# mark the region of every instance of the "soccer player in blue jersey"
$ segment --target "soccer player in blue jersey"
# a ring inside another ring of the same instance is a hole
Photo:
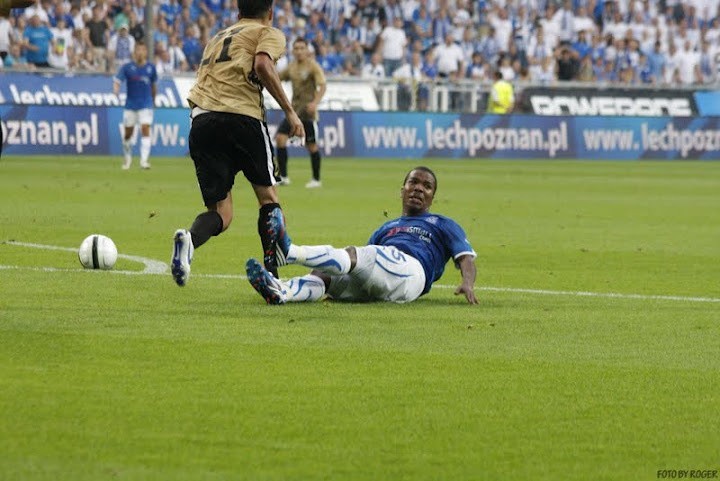
[[[113,88],[115,95],[119,95],[121,83],[126,82],[127,90],[125,108],[123,114],[124,135],[122,144],[123,148],[124,162],[122,166],[124,170],[129,169],[132,163],[132,139],[136,125],[140,125],[141,134],[140,145],[140,165],[142,169],[150,169],[149,157],[151,148],[151,137],[150,129],[153,119],[154,102],[157,90],[157,74],[155,66],[147,61],[148,57],[147,47],[142,43],[136,43],[133,55],[133,61],[125,64],[120,68],[114,79]]]
[[[338,249],[331,246],[302,246],[294,244],[284,231],[279,243],[287,264],[300,264],[314,269],[310,274],[285,281],[278,280],[254,259],[248,260],[246,267],[249,282],[268,304],[283,304],[289,302],[319,301],[325,294],[336,300],[361,302],[370,301],[410,302],[429,292],[433,283],[442,276],[447,262],[451,257],[461,273],[462,281],[455,291],[456,296],[462,294],[470,304],[478,304],[474,291],[476,272],[475,261],[476,255],[463,230],[456,222],[445,216],[429,212],[437,187],[436,175],[427,167],[416,167],[407,174],[402,187],[402,216],[385,223],[371,235],[368,245],[360,247],[351,246],[344,249]]]

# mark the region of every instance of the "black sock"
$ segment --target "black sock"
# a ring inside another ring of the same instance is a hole
[[[288,159],[287,148],[283,147],[277,147],[277,157],[278,163],[279,173],[281,177],[287,177],[287,169]]]
[[[268,231],[268,226],[269,214],[276,208],[281,208],[280,204],[276,203],[269,204],[266,204],[260,207],[258,221],[258,231],[262,246],[264,265],[277,279],[278,275],[277,268],[275,263],[275,259],[270,257],[267,255],[268,251],[272,246],[271,245],[272,240]]]
[[[320,152],[318,151],[310,154],[311,159],[312,173],[313,179],[319,181],[320,179],[320,171],[321,159]]]
[[[204,244],[212,236],[217,236],[222,232],[223,224],[222,218],[218,212],[214,211],[207,211],[197,216],[190,229],[191,236],[194,248],[197,248]]]

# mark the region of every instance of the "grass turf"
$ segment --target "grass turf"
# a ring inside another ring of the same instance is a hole
[[[552,162],[427,160],[440,180],[434,210],[457,219],[478,252],[478,286],[511,290],[478,290],[482,305],[473,308],[451,294],[460,277],[451,265],[431,294],[410,305],[324,303],[266,307],[240,274],[247,256],[259,256],[255,201],[241,176],[234,194],[237,215],[230,230],[197,251],[189,285],[180,290],[167,275],[141,275],[142,264],[121,258],[116,267],[139,275],[82,271],[74,253],[0,243],[0,411],[0,478],[25,480],[394,479],[656,479],[660,469],[719,469],[720,452],[720,359],[720,266],[720,163],[665,162]],[[90,232],[110,235],[123,253],[168,262],[173,229],[189,224],[202,207],[191,164],[187,159],[155,159],[153,171],[120,171],[118,158],[3,158],[0,162],[0,242],[7,240],[73,248]],[[292,237],[302,243],[362,244],[381,222],[398,214],[400,181],[413,162],[326,159],[321,190],[302,188],[309,169],[306,159],[291,159],[293,184],[280,190]],[[705,301],[541,294],[515,291],[511,288],[698,297]],[[293,266],[284,275],[304,272]]]

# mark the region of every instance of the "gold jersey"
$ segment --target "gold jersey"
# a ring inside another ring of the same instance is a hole
[[[262,86],[254,71],[254,59],[256,54],[263,52],[268,54],[275,63],[285,51],[285,37],[281,31],[265,24],[257,19],[242,19],[233,25],[217,33],[205,47],[195,83],[187,97],[191,106],[197,106],[210,111],[226,112],[242,114],[265,121],[265,110],[263,102]]]
[[[279,74],[281,80],[290,80],[292,85],[293,92],[292,99],[292,106],[302,120],[318,120],[317,110],[314,116],[309,116],[305,110],[307,105],[314,99],[318,86],[326,83],[324,72],[318,63],[313,59],[307,59],[301,63],[293,60],[284,71]]]

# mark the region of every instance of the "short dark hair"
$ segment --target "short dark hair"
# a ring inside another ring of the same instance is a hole
[[[308,45],[308,40],[303,37],[299,36],[294,40],[293,45],[294,45],[298,43],[304,43],[304,44]]]
[[[435,187],[433,193],[437,193],[437,186],[438,186],[436,174],[428,167],[424,166],[417,166],[410,170],[406,175],[403,182],[403,186],[405,184],[409,178],[410,174],[414,171],[423,171],[429,174],[433,177],[435,185]]]
[[[237,4],[241,18],[262,18],[272,7],[273,0],[237,0]]]

